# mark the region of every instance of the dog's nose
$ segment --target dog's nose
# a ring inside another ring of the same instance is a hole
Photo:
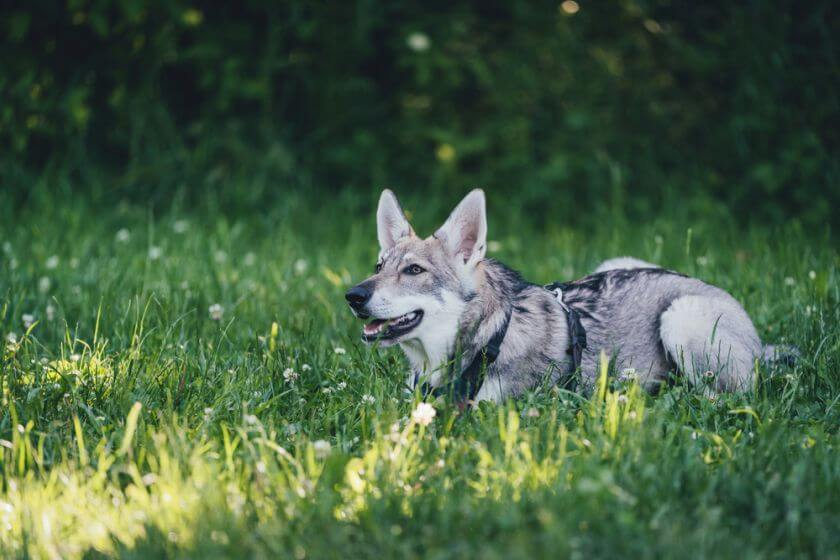
[[[356,286],[347,291],[345,297],[352,308],[358,309],[365,305],[370,300],[372,293],[367,288],[360,286]]]

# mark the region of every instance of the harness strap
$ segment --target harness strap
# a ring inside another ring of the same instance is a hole
[[[574,374],[581,366],[583,350],[587,347],[587,340],[585,328],[583,326],[578,312],[563,299],[563,290],[569,287],[568,283],[557,282],[546,285],[545,289],[554,293],[560,305],[566,313],[570,344],[567,353],[572,356],[572,362],[569,374]]]
[[[508,329],[512,312],[508,313],[502,325],[493,335],[487,345],[478,351],[468,367],[461,372],[457,377],[450,367],[450,382],[437,388],[433,388],[425,382],[421,387],[422,393],[424,398],[430,394],[436,397],[447,394],[451,394],[455,398],[455,402],[464,403],[474,399],[482,383],[487,367],[496,361],[500,352],[500,348]]]

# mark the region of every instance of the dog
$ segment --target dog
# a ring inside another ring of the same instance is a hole
[[[362,341],[384,347],[399,344],[411,365],[405,384],[411,389],[421,386],[438,393],[452,388],[461,403],[498,402],[544,384],[577,384],[577,389],[587,394],[594,388],[602,352],[609,357],[612,369],[632,376],[652,394],[676,374],[708,396],[721,392],[743,392],[753,389],[758,362],[779,352],[775,347],[763,347],[753,323],[742,306],[728,292],[704,282],[632,257],[622,257],[604,262],[590,275],[572,282],[542,286],[525,281],[520,274],[487,256],[487,224],[485,194],[478,188],[467,194],[436,233],[424,239],[415,234],[392,191],[382,191],[376,215],[380,251],[373,275],[346,291],[345,297],[355,316],[364,320]]]

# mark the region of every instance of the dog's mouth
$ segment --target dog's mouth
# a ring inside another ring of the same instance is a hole
[[[390,319],[375,319],[364,325],[362,333],[362,339],[366,342],[392,340],[404,336],[418,326],[422,320],[423,316],[423,310],[415,310],[415,311]]]

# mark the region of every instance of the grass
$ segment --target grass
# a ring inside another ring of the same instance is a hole
[[[420,399],[402,388],[406,365],[398,350],[372,350],[357,342],[359,324],[352,319],[340,296],[350,281],[366,276],[375,259],[374,198],[348,210],[340,201],[317,208],[297,197],[250,215],[230,215],[205,203],[153,213],[131,203],[104,206],[77,196],[42,196],[20,209],[7,202],[0,234],[0,392],[0,557],[370,557],[471,557],[596,556],[837,557],[840,549],[840,283],[836,242],[829,234],[805,233],[793,224],[779,227],[740,226],[717,213],[698,219],[676,214],[638,224],[621,216],[596,228],[530,225],[529,216],[505,215],[490,193],[492,254],[539,282],[582,276],[602,258],[632,253],[723,286],[744,303],[766,341],[796,344],[803,353],[798,365],[771,378],[763,371],[754,393],[708,399],[679,383],[655,399],[605,377],[598,393],[588,398],[544,387],[510,402],[462,414],[441,400],[428,426],[411,417]],[[420,199],[408,197],[423,232],[445,216],[420,212]]]

